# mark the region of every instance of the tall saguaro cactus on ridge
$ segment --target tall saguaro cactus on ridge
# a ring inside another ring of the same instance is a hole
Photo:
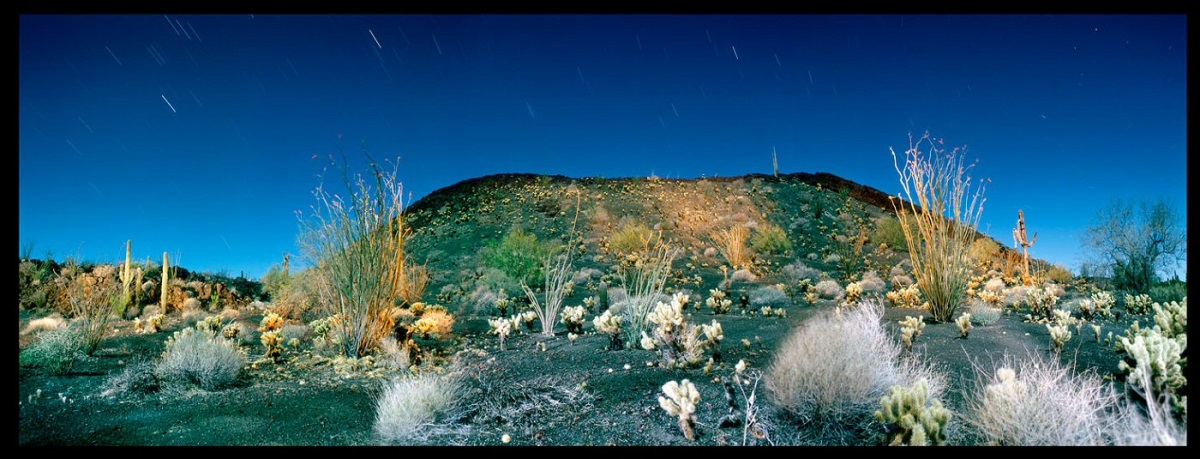
[[[1037,236],[1036,231],[1032,240],[1027,238],[1026,228],[1023,210],[1018,210],[1019,218],[1017,224],[1017,228],[1013,229],[1014,245],[1019,246],[1023,249],[1024,282],[1029,285],[1032,280],[1029,273],[1029,257],[1028,250],[1035,244]]]

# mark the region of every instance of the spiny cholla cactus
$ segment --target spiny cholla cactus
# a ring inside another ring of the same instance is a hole
[[[660,406],[670,415],[677,417],[681,429],[688,440],[695,440],[695,411],[700,400],[700,396],[694,385],[688,379],[684,379],[680,382],[669,381],[661,388],[665,396],[658,396]]]
[[[647,316],[647,321],[655,325],[649,334],[642,332],[640,343],[645,350],[658,350],[664,366],[668,368],[684,368],[702,363],[705,348],[715,346],[724,335],[719,323],[714,320],[713,325],[705,325],[698,327],[686,322],[682,314],[682,305],[676,297],[669,303],[659,302]],[[701,333],[706,335],[707,339],[701,339]]]
[[[885,297],[889,304],[895,307],[908,308],[918,308],[923,306],[921,299],[919,290],[915,283],[898,290],[886,293]]]
[[[500,316],[506,316],[508,313],[508,309],[512,304],[512,300],[508,296],[505,290],[501,289],[496,295],[495,304]]]
[[[561,322],[566,326],[568,333],[581,333],[583,332],[585,309],[583,306],[575,306],[563,308]]]
[[[724,314],[728,312],[732,304],[732,300],[726,298],[726,293],[722,290],[714,288],[715,289],[710,289],[710,297],[706,300],[706,304],[711,308],[712,308],[715,314]]]
[[[977,297],[993,308],[998,308],[1002,306],[1004,300],[1004,296],[1001,292],[985,289],[978,292]]]
[[[910,349],[916,338],[920,336],[925,325],[922,317],[907,316],[904,320],[898,321],[901,326],[901,337],[906,347]]]
[[[810,306],[815,304],[818,301],[819,297],[815,290],[810,290],[804,294],[804,299]]]
[[[610,336],[610,350],[617,350],[623,348],[623,343],[621,339],[622,329],[621,323],[623,318],[618,314],[612,314],[610,310],[606,310],[601,314],[593,319],[593,324],[597,332]]]
[[[890,445],[908,445],[913,446],[940,445],[945,441],[944,429],[950,418],[950,413],[937,398],[928,403],[928,387],[925,379],[920,379],[911,387],[896,385],[891,387],[888,395],[881,398],[882,409],[875,412],[876,419],[890,424],[890,430],[897,433]]]
[[[852,306],[857,305],[861,298],[863,293],[863,289],[858,282],[852,282],[847,285],[845,289],[845,296],[841,304],[844,306]]]
[[[681,306],[681,310],[686,310],[690,303],[690,297],[687,293],[681,292],[675,292],[672,296],[672,302],[678,302]]]
[[[134,322],[134,328],[136,332],[144,334],[151,334],[159,332],[161,329],[162,323],[165,318],[164,314],[159,313],[150,316],[143,320],[140,318],[136,318]]]
[[[970,330],[973,326],[971,322],[971,315],[968,313],[963,313],[955,321],[960,331],[960,336],[963,338],[967,338]]]
[[[1126,308],[1131,314],[1144,314],[1148,312],[1152,303],[1152,298],[1144,294],[1133,295],[1127,294],[1124,296]]]
[[[537,313],[531,310],[527,310],[518,315],[521,322],[524,323],[529,332],[534,332],[534,322],[537,318]]]
[[[1178,337],[1182,335],[1186,335],[1187,319],[1187,299],[1185,296],[1181,302],[1172,302],[1163,304],[1155,303],[1151,306],[1154,312],[1154,319],[1156,326],[1164,336],[1172,338]]]
[[[281,356],[284,342],[279,329],[273,329],[263,332],[260,336],[260,341],[265,348],[265,356],[277,361]]]
[[[1058,300],[1052,287],[1047,286],[1042,288],[1032,288],[1028,289],[1025,299],[1025,303],[1030,307],[1032,316],[1034,320],[1042,319],[1051,320],[1051,312],[1054,308]]]
[[[1122,348],[1129,354],[1129,358],[1121,361],[1118,368],[1123,372],[1129,373],[1128,381],[1132,384],[1141,386],[1148,381],[1156,393],[1168,395],[1177,409],[1184,410],[1186,406],[1186,397],[1179,398],[1178,393],[1188,382],[1182,370],[1186,361],[1183,354],[1186,349],[1186,335],[1181,335],[1183,340],[1172,339],[1161,334],[1157,327],[1148,333],[1134,336],[1132,340],[1126,337],[1121,338]]]
[[[599,298],[598,296],[590,296],[583,299],[583,305],[586,309],[589,312],[595,309],[596,305],[598,304]]]
[[[1116,301],[1114,294],[1108,291],[1095,291],[1091,296],[1094,308],[1094,315],[1104,318],[1111,317],[1112,315],[1111,309]]]
[[[488,321],[490,328],[489,333],[497,335],[500,340],[500,347],[502,351],[505,350],[505,341],[517,327],[518,320],[517,315],[509,318],[501,318],[489,319]]]
[[[1058,323],[1047,323],[1046,326],[1052,339],[1054,346],[1054,350],[1060,353],[1066,342],[1070,340],[1072,336],[1069,326]]]
[[[283,324],[283,320],[281,316],[273,312],[269,312],[262,318],[258,331],[265,332],[282,329]],[[210,318],[216,317],[218,316],[210,316]]]

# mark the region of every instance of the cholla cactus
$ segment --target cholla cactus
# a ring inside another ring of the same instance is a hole
[[[968,313],[964,313],[958,317],[955,322],[959,329],[961,338],[967,338],[970,330],[973,326],[971,322],[971,315]]]
[[[940,445],[945,441],[944,429],[950,418],[950,412],[944,408],[939,400],[933,399],[927,406],[928,388],[926,379],[921,379],[911,387],[896,385],[891,387],[888,395],[881,398],[882,409],[875,412],[876,419],[891,424],[891,430],[897,433],[890,445],[908,445],[913,446]]]
[[[260,336],[260,342],[265,346],[265,356],[277,360],[281,357],[284,344],[280,329],[272,329],[262,333]]]
[[[497,309],[500,316],[506,316],[508,313],[508,309],[512,304],[512,300],[508,296],[505,290],[501,289],[496,295],[495,306]]]
[[[907,348],[911,349],[912,345],[916,338],[922,334],[925,324],[922,317],[907,316],[904,320],[898,321],[901,326],[901,337],[906,347]]]
[[[1101,342],[1102,334],[1102,327],[1099,325],[1095,324],[1091,324],[1091,327],[1095,335],[1097,343]]]
[[[532,333],[534,330],[534,322],[537,318],[537,313],[531,310],[528,310],[518,315],[520,321],[524,323],[528,331]]]
[[[611,310],[607,310],[593,319],[593,324],[597,332],[610,336],[610,349],[613,350],[621,349],[623,343],[621,339],[622,329],[621,323],[622,318],[619,314],[615,315],[611,313]]]
[[[863,293],[863,290],[859,282],[852,282],[847,285],[845,289],[845,296],[841,304],[844,306],[853,306],[857,305],[861,298]]]
[[[1060,323],[1048,324],[1047,322],[1046,326],[1052,339],[1054,346],[1054,350],[1060,353],[1066,342],[1070,340],[1072,336],[1069,326]]]
[[[1080,300],[1077,304],[1078,309],[1082,318],[1086,320],[1092,319],[1096,314],[1095,302],[1091,298],[1087,298]]]
[[[922,306],[919,290],[915,283],[904,288],[886,293],[885,298],[889,303],[895,307],[908,308],[918,308]]]
[[[1181,302],[1172,302],[1163,304],[1155,303],[1151,306],[1154,312],[1154,319],[1156,326],[1165,337],[1174,338],[1181,336],[1185,336],[1187,331],[1187,299],[1185,296]]]
[[[711,308],[712,308],[715,314],[726,314],[730,309],[732,304],[732,300],[726,298],[726,293],[722,290],[714,288],[715,289],[710,289],[710,297],[706,300],[706,304]]]
[[[819,298],[818,294],[815,291],[811,290],[804,294],[804,299],[810,306],[815,305]]]
[[[283,324],[283,318],[275,312],[269,312],[262,318],[258,331],[265,332],[282,329]],[[213,318],[217,316],[209,316]]]
[[[590,296],[583,299],[583,305],[585,309],[589,312],[595,309],[597,305],[599,300],[598,296]]]
[[[1004,300],[1004,295],[1000,292],[986,289],[977,293],[977,297],[993,308],[1001,307]]]
[[[670,415],[678,419],[680,428],[688,440],[695,440],[695,411],[700,400],[700,396],[694,385],[688,379],[684,379],[680,382],[669,381],[661,388],[665,396],[658,396],[660,406]]]
[[[672,296],[672,301],[678,302],[681,306],[681,310],[686,310],[690,303],[690,299],[688,294],[681,292],[675,292]]]
[[[1095,311],[1094,314],[1099,317],[1106,318],[1112,316],[1111,309],[1116,301],[1114,294],[1112,292],[1104,291],[1096,291],[1091,296]]]
[[[563,308],[561,321],[566,327],[568,332],[578,334],[583,332],[585,308],[582,306],[575,306]]]
[[[1148,332],[1134,336],[1132,340],[1126,336],[1121,338],[1122,348],[1129,354],[1129,358],[1120,362],[1118,367],[1120,371],[1129,373],[1128,382],[1138,386],[1148,385],[1154,388],[1155,393],[1168,395],[1177,409],[1186,409],[1186,397],[1179,398],[1178,393],[1188,382],[1182,368],[1187,359],[1182,355],[1186,349],[1186,334],[1182,341],[1164,336],[1157,327]]]
[[[165,314],[159,313],[150,316],[143,320],[140,318],[134,319],[134,330],[139,333],[144,334],[151,334],[159,332],[161,329],[162,323],[165,318]]]
[[[714,320],[712,325],[704,325],[697,327],[685,321],[682,312],[682,306],[677,296],[669,303],[659,302],[647,316],[647,321],[655,326],[649,333],[643,332],[640,343],[644,349],[658,351],[666,368],[681,368],[698,364],[702,361],[705,347],[714,347],[724,337],[719,323]],[[700,339],[701,332],[707,335],[706,339]]]
[[[1049,286],[1041,288],[1029,288],[1026,295],[1025,302],[1031,309],[1031,314],[1034,320],[1046,319],[1047,320],[1051,319],[1051,312],[1054,308],[1059,298],[1054,293],[1054,289]]]
[[[1126,308],[1131,314],[1144,314],[1148,312],[1152,303],[1152,298],[1145,294],[1133,295],[1127,294],[1124,296]]]
[[[490,327],[489,332],[498,336],[500,340],[500,349],[505,351],[505,342],[507,338],[513,331],[516,327],[517,318],[515,316],[510,318],[503,318],[489,319],[488,322]]]

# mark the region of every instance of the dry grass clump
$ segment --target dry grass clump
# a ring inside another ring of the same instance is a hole
[[[231,384],[237,379],[248,360],[246,353],[233,341],[210,332],[192,328],[186,328],[174,334],[167,342],[166,348],[155,369],[155,373],[164,384],[180,386],[194,385],[206,390],[214,390]]]
[[[839,313],[825,312],[803,323],[790,334],[778,350],[765,375],[765,381],[771,398],[778,406],[807,423],[812,422],[829,429],[837,425],[861,428],[870,422],[881,397],[894,385],[911,385],[923,378],[928,381],[929,397],[938,398],[945,385],[943,376],[905,353],[887,333],[881,321],[883,306],[876,301],[866,301],[857,307],[843,310]]]
[[[418,443],[427,439],[433,434],[445,431],[455,418],[454,414],[466,394],[462,376],[456,372],[441,374],[430,372],[396,378],[385,384],[375,400],[375,417],[372,429],[384,444],[401,444]]]
[[[977,382],[967,395],[965,420],[980,436],[982,442],[1010,446],[1058,446],[1107,445],[1114,433],[1126,428],[1116,414],[1120,397],[1109,384],[1094,375],[1086,374],[1078,375],[1055,359],[1044,359],[1031,355],[1020,361],[1008,358],[993,371],[976,367]]]
[[[751,262],[751,253],[747,243],[750,236],[750,230],[744,226],[738,225],[717,231],[713,236],[719,251],[729,265],[735,269],[744,267]]]

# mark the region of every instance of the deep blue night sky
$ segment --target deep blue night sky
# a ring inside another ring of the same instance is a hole
[[[988,178],[982,229],[1008,245],[1019,208],[1024,210],[1030,231],[1040,233],[1031,255],[1078,268],[1083,230],[1114,197],[1132,201],[1164,199],[1186,218],[1187,29],[1184,15],[617,15],[613,14],[281,15],[21,15],[19,22],[19,244],[35,255],[112,262],[124,259],[124,241],[132,239],[135,258],[160,260],[164,250],[188,269],[259,277],[286,252],[296,253],[297,210],[308,210],[319,173],[339,147],[355,160],[363,144],[378,159],[400,157],[400,178],[414,199],[464,179],[495,173],[520,172],[607,177],[650,176],[681,178],[771,173],[771,152],[777,149],[782,172],[829,172],[894,194],[901,191],[889,148],[906,149],[909,135],[928,131],[952,145],[966,145],[977,178]]]

